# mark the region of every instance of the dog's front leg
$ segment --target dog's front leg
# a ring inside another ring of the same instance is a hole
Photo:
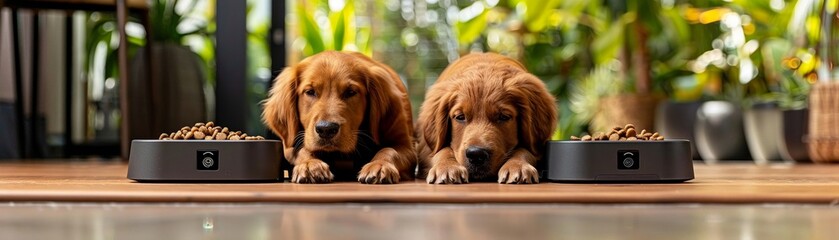
[[[453,151],[449,146],[438,151],[432,158],[432,166],[427,175],[426,180],[429,184],[444,184],[451,183],[453,184],[468,183],[468,172],[462,164],[458,163],[454,156]]]
[[[411,179],[410,169],[413,165],[412,163],[416,161],[416,155],[410,147],[398,147],[394,148],[388,147],[380,149],[369,163],[365,164],[358,175],[358,181],[362,183],[374,184],[389,183],[398,183],[401,178]]]
[[[315,157],[308,151],[304,149],[300,149],[297,153],[292,163],[294,166],[291,178],[291,181],[295,183],[327,183],[332,181],[334,177],[326,163]]]
[[[498,182],[510,184],[513,183],[527,184],[539,182],[539,177],[537,169],[534,166],[538,159],[533,154],[526,150],[518,147],[513,153],[509,160],[502,166],[498,173]]]

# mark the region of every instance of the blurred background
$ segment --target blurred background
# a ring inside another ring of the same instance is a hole
[[[518,60],[543,81],[557,98],[561,116],[553,139],[562,140],[630,123],[642,128],[661,132],[665,137],[691,139],[696,144],[694,158],[707,160],[752,159],[759,161],[809,161],[806,144],[809,88],[819,80],[820,67],[826,77],[832,66],[837,1],[809,0],[461,0],[369,0],[251,1],[177,0],[128,1],[126,32],[127,69],[120,68],[117,15],[108,1],[99,9],[44,6],[20,0],[5,0],[0,27],[0,158],[96,156],[117,156],[125,139],[154,137],[192,123],[209,120],[254,134],[268,134],[260,119],[260,102],[281,68],[324,50],[358,51],[392,66],[408,86],[415,117],[426,90],[449,63],[470,52],[497,52]],[[130,109],[128,135],[119,131],[125,119],[120,100]],[[120,95],[121,73],[128,79],[126,96]],[[15,85],[18,75],[21,79],[19,92]],[[14,104],[22,101],[21,111]]]

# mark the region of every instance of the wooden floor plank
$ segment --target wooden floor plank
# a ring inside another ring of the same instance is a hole
[[[778,165],[758,166],[751,164],[720,164],[714,165],[696,164],[696,179],[687,183],[673,184],[579,184],[545,183],[530,185],[504,185],[493,183],[473,183],[462,185],[430,185],[420,181],[409,181],[393,185],[367,185],[351,182],[311,185],[284,183],[220,184],[159,184],[137,183],[126,179],[127,165],[119,162],[85,161],[39,163],[0,163],[0,201],[164,202],[358,202],[497,203],[825,203],[839,203],[839,165]]]

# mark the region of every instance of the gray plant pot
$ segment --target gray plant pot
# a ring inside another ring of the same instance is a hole
[[[741,108],[732,103],[725,101],[708,101],[701,105],[696,114],[697,119],[695,126],[696,147],[701,157],[708,163],[712,163],[722,160],[751,160],[748,149],[743,128],[743,118]]]
[[[808,129],[809,109],[805,108],[806,109],[792,110],[786,110],[782,111],[782,127],[783,136],[782,141],[779,142],[779,149],[782,157],[785,161],[806,162],[812,162],[809,156],[808,147],[807,143],[803,140],[807,138]]]
[[[751,155],[757,164],[765,164],[771,161],[777,161],[781,160],[781,155],[779,149],[779,145],[782,138],[782,119],[781,110],[774,104],[764,103],[754,105],[744,113],[744,126],[749,150]]]
[[[696,142],[694,129],[696,121],[696,112],[703,103],[698,101],[688,102],[679,102],[667,101],[660,103],[656,112],[655,124],[657,132],[669,139],[686,139],[691,141],[692,153],[692,158],[696,160],[701,159],[696,147],[695,142]]]
[[[160,133],[174,131],[184,126],[206,121],[207,111],[206,94],[204,90],[205,72],[199,57],[186,47],[177,45],[156,43],[152,45],[152,57],[151,61],[153,72],[148,72],[146,64],[147,53],[146,49],[140,49],[132,60],[130,77],[129,105],[131,116],[130,126],[131,138],[157,138]]]

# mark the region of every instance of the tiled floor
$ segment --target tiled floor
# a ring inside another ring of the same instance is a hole
[[[835,239],[839,238],[839,206],[815,205],[547,205],[473,204],[468,205],[434,204],[173,204],[125,204],[5,203],[0,205],[0,239],[266,239]]]

